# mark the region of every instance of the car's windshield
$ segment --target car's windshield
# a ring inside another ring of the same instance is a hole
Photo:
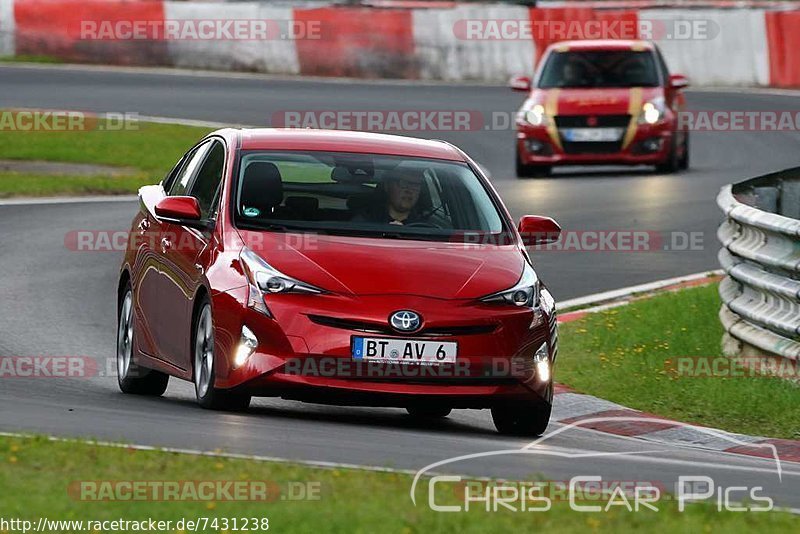
[[[620,51],[575,51],[553,52],[543,68],[539,81],[538,87],[543,88],[636,87],[651,87],[659,85],[659,77],[653,55],[650,51],[639,51],[624,50]]]
[[[491,235],[504,233],[503,220],[487,190],[466,163],[439,160],[351,153],[312,152],[264,152],[246,151],[242,153],[236,197],[235,217],[238,226],[265,230],[306,231],[334,234],[437,240],[450,240],[455,235],[468,234]]]

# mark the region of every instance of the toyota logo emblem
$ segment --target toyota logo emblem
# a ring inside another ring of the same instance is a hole
[[[403,310],[395,312],[391,315],[389,321],[391,326],[398,331],[407,332],[411,332],[420,328],[422,321],[420,315],[415,312],[407,310]]]

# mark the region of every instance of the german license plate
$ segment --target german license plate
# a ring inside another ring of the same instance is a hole
[[[567,141],[574,142],[611,142],[618,141],[621,137],[623,132],[623,128],[569,128],[562,130],[562,134]]]
[[[457,342],[409,340],[382,338],[354,337],[352,343],[352,359],[362,360],[407,363],[434,364],[455,363],[457,355]]]

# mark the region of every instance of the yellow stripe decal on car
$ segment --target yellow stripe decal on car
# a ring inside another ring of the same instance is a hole
[[[555,118],[558,111],[558,99],[560,90],[556,88],[549,91],[545,103],[545,113],[547,120],[546,130],[553,144],[560,150],[562,150],[562,146],[555,122]]]
[[[630,89],[628,114],[630,115],[630,120],[622,145],[622,149],[625,150],[632,141],[636,133],[638,120],[642,107],[642,87],[634,87]]]

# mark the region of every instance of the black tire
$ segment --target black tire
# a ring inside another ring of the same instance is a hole
[[[451,413],[452,409],[446,406],[428,405],[411,405],[406,408],[409,415],[416,418],[423,419],[438,419],[447,417]]]
[[[526,436],[538,436],[544,433],[549,423],[552,408],[551,404],[541,403],[542,404],[530,405],[499,406],[492,408],[491,412],[493,421],[498,432],[503,435]]]
[[[552,170],[551,166],[523,164],[518,153],[517,151],[515,165],[517,178],[546,177],[550,176]]]
[[[668,155],[665,161],[656,165],[655,169],[657,173],[666,174],[671,174],[677,172],[679,169],[679,161],[675,142],[676,136],[673,136]]]
[[[214,349],[213,320],[210,301],[207,296],[203,296],[197,307],[192,326],[192,344],[193,380],[197,401],[201,407],[212,410],[231,411],[245,411],[249,406],[252,396],[228,390],[215,388],[216,361]]]
[[[119,388],[123,393],[150,396],[161,396],[167,389],[169,378],[167,374],[144,367],[135,362],[134,327],[133,297],[130,282],[127,281],[119,297],[118,308],[117,358],[117,374]]]
[[[685,131],[684,135],[683,148],[683,153],[679,160],[679,170],[687,170],[690,164],[689,149],[689,133]]]

